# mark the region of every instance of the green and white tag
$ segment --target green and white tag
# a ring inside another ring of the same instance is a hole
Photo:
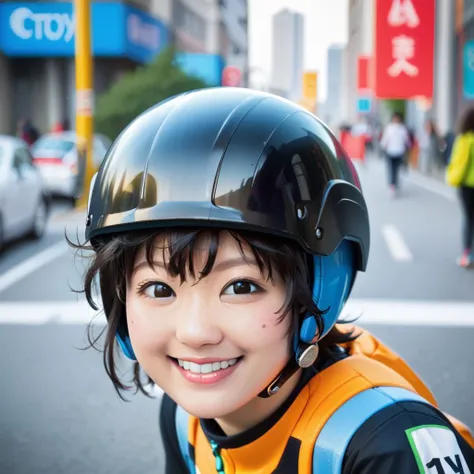
[[[439,425],[421,425],[405,431],[414,454],[419,470],[420,474],[472,474],[463,455],[455,435],[452,430],[447,427]]]

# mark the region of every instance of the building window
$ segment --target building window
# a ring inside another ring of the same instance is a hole
[[[176,28],[178,28],[193,37],[203,42],[206,42],[206,22],[198,15],[179,0],[175,0],[173,3],[173,21]]]
[[[227,57],[229,52],[230,46],[230,42],[227,29],[225,25],[222,20],[221,20],[219,24],[219,51],[221,56],[223,57]]]

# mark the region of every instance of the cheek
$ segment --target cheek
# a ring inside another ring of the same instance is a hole
[[[285,348],[289,340],[289,330],[291,322],[291,317],[287,316],[281,320],[281,314],[275,314],[275,309],[267,309],[265,310],[249,312],[230,332],[230,338],[243,349],[249,352],[253,352],[261,350],[267,351],[269,346],[273,346],[276,351],[278,347]]]
[[[160,317],[159,310],[151,306],[146,304],[137,297],[127,298],[126,307],[127,322],[130,339],[137,357],[141,354],[146,354],[157,351],[164,347],[169,339],[169,335],[165,325],[166,318]]]

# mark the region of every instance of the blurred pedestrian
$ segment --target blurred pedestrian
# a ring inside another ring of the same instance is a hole
[[[403,119],[400,113],[396,112],[392,115],[392,120],[385,128],[381,140],[381,147],[386,156],[388,168],[389,184],[392,193],[394,196],[398,192],[399,186],[399,172],[405,158],[405,156],[410,147],[410,139],[408,131],[403,122]]]
[[[412,151],[415,145],[416,140],[414,131],[411,129],[407,127],[407,131],[409,139],[408,142],[406,151],[403,158],[402,167],[405,172],[408,172],[411,156]]]
[[[431,173],[435,167],[440,167],[442,161],[439,136],[434,121],[430,119],[425,121],[422,131],[420,131],[418,140],[420,149],[419,160],[419,169],[424,173]]]
[[[32,124],[31,119],[20,119],[18,123],[17,130],[17,136],[22,139],[30,146],[37,141],[40,135],[38,131]]]
[[[62,125],[63,131],[69,131],[70,129],[70,122],[69,118],[65,117],[62,122]]]
[[[62,124],[63,123],[58,121],[53,125],[52,132],[55,133],[59,133],[64,131],[64,129]]]
[[[463,215],[462,244],[463,248],[461,256],[458,260],[458,265],[464,268],[466,268],[473,264],[474,224],[474,108],[470,108],[465,113],[460,122],[459,133],[453,146],[453,150],[450,162],[447,169],[446,175],[447,183],[459,189],[459,194]]]
[[[56,122],[53,127],[52,130],[53,133],[58,133],[70,130],[70,124],[69,120],[66,116],[63,120]]]
[[[447,133],[443,139],[442,153],[442,157],[443,165],[446,167],[449,163],[455,139],[455,133],[451,130],[447,132]]]

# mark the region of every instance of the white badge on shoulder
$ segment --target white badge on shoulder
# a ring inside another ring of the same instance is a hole
[[[420,474],[472,474],[463,455],[455,435],[452,430],[444,426],[438,425],[423,425],[406,430],[406,434],[416,460]]]

